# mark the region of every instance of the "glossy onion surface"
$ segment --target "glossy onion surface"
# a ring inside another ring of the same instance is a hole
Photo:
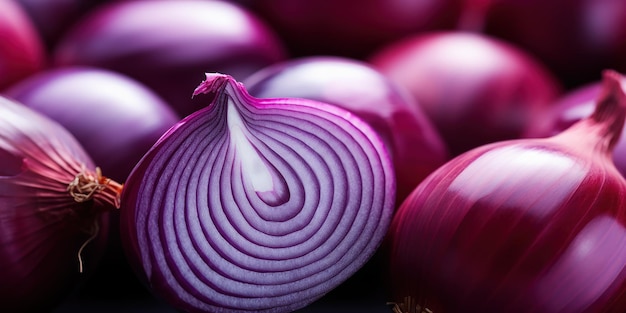
[[[520,138],[527,125],[544,114],[545,110],[556,98],[560,93],[559,83],[547,70],[530,55],[512,45],[488,36],[466,32],[437,32],[415,35],[394,43],[381,49],[371,57],[370,61],[377,69],[399,85],[407,88],[439,131],[451,152],[455,156],[478,146],[496,141]]]
[[[412,305],[430,309],[434,312],[492,312],[591,313],[624,312],[626,304],[626,182],[611,162],[610,151],[621,131],[626,113],[626,99],[617,79],[611,76],[593,116],[580,122],[559,135],[545,139],[516,140],[492,144],[475,149],[454,159],[429,176],[401,206],[394,218],[390,232],[390,269],[394,301],[405,307],[409,296]]]
[[[348,112],[333,106],[301,99],[256,99],[248,95],[243,86],[228,75],[207,74],[207,79],[195,91],[199,98],[212,101],[207,107],[187,117],[169,131],[147,154],[130,175],[122,195],[122,232],[127,252],[139,275],[152,291],[180,310],[191,312],[289,312],[303,307],[321,297],[353,274],[374,254],[387,230],[394,209],[395,183],[392,164],[380,139],[368,125]]]
[[[6,96],[10,97],[58,122],[73,134],[91,157],[107,176],[119,182],[125,181],[132,168],[159,138],[163,134],[180,119],[171,107],[153,91],[144,85],[124,75],[104,69],[84,67],[64,67],[40,72],[14,85],[5,92]]]
[[[77,178],[77,174],[94,175],[96,171],[93,162],[71,134],[54,121],[20,104],[0,97],[0,312],[47,312],[65,298],[80,279],[80,268],[84,263],[86,275],[96,265],[104,246],[107,233],[108,217],[102,213],[113,208],[97,191],[91,201],[77,202],[69,191],[70,184]],[[90,241],[81,254],[81,246]]]
[[[527,132],[527,137],[546,137],[555,135],[563,131],[578,121],[592,114],[595,106],[595,102],[601,91],[602,86],[601,82],[597,81],[571,90],[567,93],[561,96],[552,106],[549,113],[542,118],[531,124]],[[626,128],[624,128],[618,141],[613,149],[613,162],[622,175],[626,177]],[[622,80],[622,85],[626,87],[626,80]]]
[[[203,78],[202,71],[226,73],[241,80],[254,71],[285,58],[282,45],[273,32],[265,23],[247,10],[230,2],[213,0],[165,0],[161,1],[131,1],[113,2],[97,8],[75,24],[61,40],[53,54],[53,63],[58,66],[80,65],[100,67],[123,73],[143,83],[163,97],[183,117],[205,105],[190,99],[194,89]]]
[[[261,70],[244,80],[244,84],[252,96],[260,98],[277,98],[282,97],[311,99],[335,105],[352,112],[365,121],[378,133],[388,147],[393,159],[397,181],[398,204],[405,197],[429,174],[449,159],[447,149],[442,139],[424,113],[404,90],[366,63],[347,58],[337,57],[304,57],[275,64]]]

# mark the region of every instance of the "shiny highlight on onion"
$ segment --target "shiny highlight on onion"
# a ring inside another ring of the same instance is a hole
[[[504,141],[479,147],[457,157],[434,172],[403,202],[393,220],[388,245],[392,301],[400,307],[410,301],[412,310],[417,306],[437,312],[484,312],[601,313],[626,312],[626,182],[612,163],[611,153],[621,133],[626,113],[626,97],[620,83],[621,75],[613,71],[605,71],[602,91],[596,102],[595,112],[561,133],[549,138]]]

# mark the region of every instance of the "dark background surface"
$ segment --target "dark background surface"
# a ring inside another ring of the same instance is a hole
[[[149,292],[136,278],[130,267],[126,265],[122,259],[106,259],[100,267],[77,288],[75,292],[51,313],[77,313],[81,312],[98,313],[179,313],[175,309],[152,296]],[[342,284],[314,303],[296,312],[304,313],[392,313],[391,307],[387,302],[381,269],[380,257],[375,257],[354,275]]]

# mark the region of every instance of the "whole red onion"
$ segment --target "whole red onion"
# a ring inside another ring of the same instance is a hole
[[[611,162],[611,153],[622,131],[626,115],[626,96],[620,82],[621,74],[606,70],[601,91],[594,113],[554,137],[504,141],[479,147],[461,155],[441,167],[425,180],[403,203],[394,217],[389,234],[390,287],[397,312],[421,312],[427,308],[435,312],[468,312],[617,313],[626,311],[626,181]]]
[[[484,32],[514,43],[535,56],[550,68],[568,88],[595,81],[599,72],[606,68],[613,68],[619,71],[626,71],[626,1],[616,0],[567,0],[563,1],[525,0],[496,0],[488,3],[484,19]]]
[[[119,204],[120,185],[103,176],[73,136],[59,124],[27,107],[0,96],[0,312],[46,312],[63,300],[78,283],[81,277],[81,272],[90,273],[97,263],[105,246],[108,227],[108,212],[115,209]]]
[[[58,66],[79,65],[101,67],[122,73],[141,82],[155,91],[184,117],[205,105],[191,99],[192,92],[202,78],[198,73],[217,71],[242,79],[256,70],[283,59],[285,54],[281,43],[270,28],[259,18],[242,7],[226,1],[210,0],[157,0],[153,1],[131,1],[113,2],[97,8],[74,25],[60,42],[53,54],[54,64]]]
[[[454,156],[478,146],[501,140],[520,138],[529,123],[543,115],[545,110],[561,92],[559,82],[539,63],[531,56],[518,48],[507,43],[481,34],[466,32],[437,32],[433,33],[414,35],[383,48],[372,56],[370,60],[372,65],[399,85],[407,88],[434,124]]]
[[[28,16],[18,4],[13,0],[2,0],[0,3],[0,91],[9,85],[25,77],[38,71],[44,67],[46,61],[42,42],[34,26]]]
[[[369,260],[382,242],[395,208],[395,180],[392,163],[383,142],[369,125],[349,112],[336,106],[307,99],[262,99],[250,97],[243,86],[228,75],[207,73],[207,78],[196,90],[196,96],[209,101],[207,107],[189,115],[164,135],[131,172],[122,193],[121,206],[121,229],[127,254],[138,275],[154,294],[180,311],[191,312],[290,312],[304,307],[323,296],[346,280]]]
[[[293,55],[298,56],[323,55],[335,55],[356,58],[363,58],[382,45],[414,33],[436,29],[451,29],[456,25],[460,14],[463,0],[427,0],[415,1],[393,0],[301,0],[297,1],[287,0],[255,0],[248,5],[272,25],[281,36]]]
[[[266,67],[244,80],[244,84],[251,95],[260,98],[306,98],[336,105],[354,113],[373,127],[388,147],[394,162],[397,184],[398,203],[402,200],[431,172],[448,160],[448,153],[442,139],[432,124],[410,96],[402,89],[366,63],[352,59],[340,57],[304,57],[282,62]]]
[[[156,141],[172,126],[180,119],[170,106],[153,91],[142,84],[122,74],[104,69],[85,67],[64,67],[39,72],[7,89],[4,94],[56,121],[73,134],[94,161],[109,177],[119,182],[125,181],[130,171]]]

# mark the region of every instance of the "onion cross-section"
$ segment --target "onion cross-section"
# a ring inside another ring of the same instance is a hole
[[[227,75],[207,74],[207,78],[196,90],[195,95],[206,94],[211,101],[205,108],[189,116],[170,129],[143,158],[130,175],[122,195],[122,234],[126,251],[139,276],[154,293],[176,308],[188,312],[291,312],[312,303],[350,277],[373,256],[388,228],[394,207],[396,185],[391,162],[382,142],[369,125],[345,110],[328,104],[302,99],[259,99],[251,97],[242,85]]]

